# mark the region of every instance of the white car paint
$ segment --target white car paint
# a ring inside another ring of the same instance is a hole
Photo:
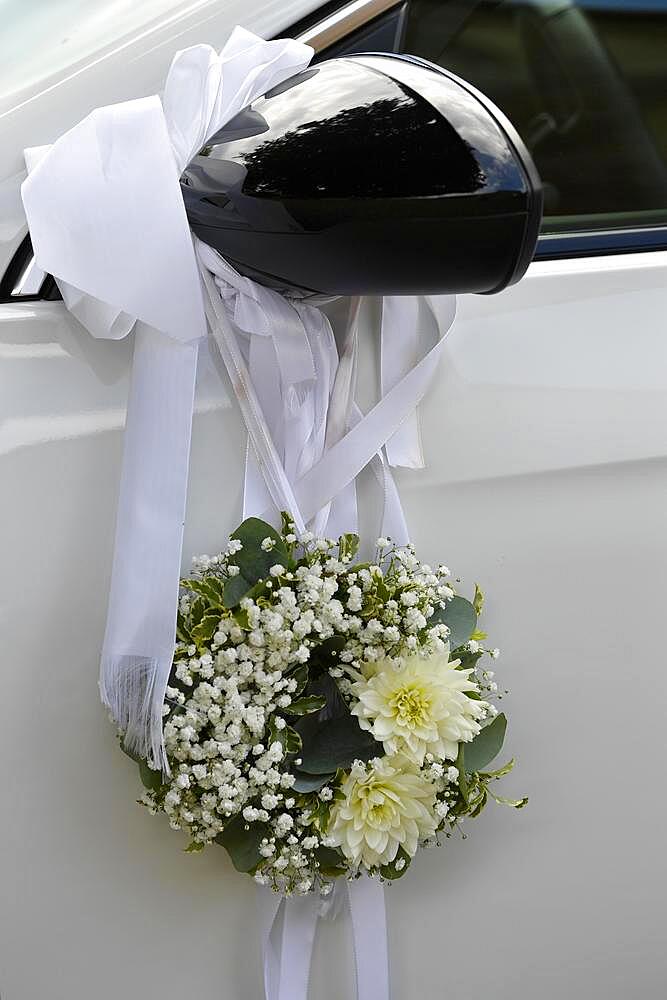
[[[665,985],[664,733],[667,686],[661,631],[667,587],[667,439],[666,252],[533,264],[523,282],[495,297],[463,296],[438,379],[422,409],[427,470],[397,475],[414,539],[422,555],[448,562],[469,594],[476,579],[488,591],[487,630],[504,652],[498,664],[511,721],[508,751],[520,761],[504,790],[532,798],[520,814],[492,807],[468,828],[469,837],[418,857],[408,878],[387,891],[393,1000],[533,1000],[661,999]],[[185,856],[178,836],[135,804],[140,789],[134,766],[120,753],[97,696],[97,663],[104,622],[131,342],[96,342],[68,315],[60,301],[0,305],[0,522],[2,526],[0,751],[2,811],[0,843],[0,994],[4,1000],[113,1000],[129,998],[250,1000],[261,996],[254,886],[234,872],[221,850]],[[183,20],[126,41],[121,49],[39,88],[0,119],[1,183],[19,173],[22,146],[49,141],[93,106],[157,90],[173,50],[202,39],[220,45],[236,20],[273,35],[313,3],[183,4]],[[204,357],[197,397],[185,555],[216,549],[239,519],[244,436],[238,411],[216,363]],[[347,1000],[354,995],[349,931],[341,920],[320,929],[312,978],[312,1000]],[[377,302],[365,306],[363,395],[372,399],[377,356]],[[0,217],[0,271],[25,231],[17,204]],[[362,477],[364,527],[373,532],[377,504],[370,477]]]

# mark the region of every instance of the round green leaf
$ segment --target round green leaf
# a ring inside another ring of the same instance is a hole
[[[299,766],[301,770],[310,774],[325,774],[350,765],[355,759],[366,760],[383,754],[382,745],[375,741],[371,734],[361,729],[356,718],[350,714],[320,722],[313,734],[304,735],[304,743],[300,754],[302,762]]]
[[[259,852],[259,847],[263,838],[268,836],[269,828],[266,824],[260,823],[247,824],[241,815],[237,815],[227,823],[222,832],[214,840],[226,849],[236,870],[245,873],[250,872],[262,861],[262,856]]]
[[[465,770],[469,773],[481,771],[494,759],[501,750],[504,740],[507,723],[505,714],[500,712],[491,723],[483,727],[471,743],[462,744]]]
[[[335,773],[330,773],[313,775],[295,771],[295,776],[296,780],[292,788],[295,792],[308,793],[318,791],[326,784],[335,777]]]
[[[444,605],[437,609],[429,621],[430,626],[440,623],[447,625],[450,630],[449,639],[450,647],[452,651],[465,644],[471,637],[476,627],[477,621],[477,616],[471,602],[464,598],[456,595]]]
[[[144,785],[148,790],[155,791],[159,790],[162,784],[162,774],[161,770],[154,770],[149,767],[147,762],[143,759],[139,759],[138,763],[141,780]]]

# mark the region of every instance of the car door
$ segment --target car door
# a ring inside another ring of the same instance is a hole
[[[519,3],[373,0],[320,7],[312,3],[150,4],[150,22],[104,22],[105,39],[55,67],[37,64],[37,75],[2,108],[0,370],[0,508],[4,573],[0,591],[5,691],[0,703],[3,781],[1,994],[9,1000],[112,1000],[130,982],[137,995],[243,998],[261,995],[254,892],[219,853],[183,855],[173,833],[136,806],[137,780],[98,704],[96,680],[109,573],[131,343],[96,342],[70,318],[46,277],[34,271],[17,194],[23,146],[49,141],[96,105],[158,90],[173,51],[198,40],[220,45],[237,20],[265,34],[299,34],[325,56],[363,49],[398,49],[443,63],[487,92],[516,123],[533,150],[546,187],[546,217],[536,260],[522,283],[494,297],[462,296],[437,379],[420,413],[427,468],[396,473],[414,543],[428,559],[447,561],[469,595],[476,580],[487,593],[485,629],[503,652],[496,669],[512,727],[507,749],[519,762],[504,791],[531,797],[521,813],[492,807],[459,838],[417,858],[407,879],[387,890],[393,997],[518,1000],[561,997],[656,1000],[664,994],[664,805],[661,794],[666,688],[660,625],[667,586],[667,351],[665,336],[667,241],[667,65],[665,57],[666,2]],[[233,398],[211,358],[203,358],[197,395],[185,554],[216,550],[239,517],[245,438]],[[311,996],[321,1000],[353,997],[352,954],[344,920],[323,926],[316,944]],[[378,354],[378,302],[362,307],[363,401],[374,399]],[[361,477],[364,530],[376,531],[374,484]],[[95,30],[72,3],[71,26],[95,41]]]
[[[496,296],[462,296],[438,378],[421,412],[427,468],[397,474],[416,547],[456,568],[469,595],[477,579],[488,593],[486,628],[503,651],[498,667],[513,728],[508,752],[520,761],[507,786],[532,800],[518,816],[498,808],[468,828],[469,839],[418,859],[410,879],[388,893],[396,996],[472,998],[619,998],[632,992],[652,1000],[664,994],[667,965],[664,952],[665,804],[652,791],[660,782],[667,688],[654,633],[667,592],[667,352],[664,321],[667,298],[667,2],[514,0],[510,2],[414,0],[394,7],[399,49],[438,62],[478,86],[512,119],[533,152],[545,188],[545,216],[536,258],[522,282]],[[628,725],[627,708],[635,698],[652,702],[655,721]]]

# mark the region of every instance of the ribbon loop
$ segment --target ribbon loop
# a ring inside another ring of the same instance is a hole
[[[174,643],[198,341],[207,334],[200,278],[178,180],[180,172],[205,141],[252,100],[308,65],[312,49],[294,40],[265,41],[237,27],[219,56],[208,46],[195,46],[176,55],[167,79],[164,108],[157,96],[98,109],[48,147],[26,152],[29,175],[21,190],[37,263],[57,278],[66,304],[94,335],[114,339],[127,333],[139,319],[144,326],[138,328],[127,421],[108,618],[100,675],[101,694],[133,751],[169,769],[162,745],[162,708]],[[302,377],[314,377],[301,341],[282,360]]]

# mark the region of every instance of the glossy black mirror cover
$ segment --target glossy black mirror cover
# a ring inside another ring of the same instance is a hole
[[[473,88],[437,67],[410,57],[363,55],[322,62],[267,94],[215,136],[186,169],[180,182],[191,229],[243,273],[271,286],[327,294],[405,294],[497,291],[520,278],[532,258],[541,216],[541,189],[538,175],[521,140],[501,112]]]

